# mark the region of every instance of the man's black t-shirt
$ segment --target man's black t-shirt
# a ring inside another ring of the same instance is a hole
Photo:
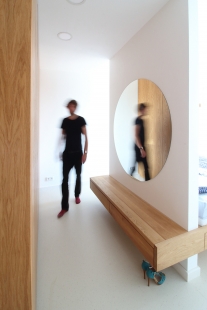
[[[66,136],[66,143],[65,150],[69,152],[75,152],[82,151],[81,136],[81,128],[86,125],[86,122],[84,118],[80,116],[79,115],[76,119],[72,120],[68,118],[64,118],[62,123],[61,128],[65,130]]]
[[[139,125],[140,127],[139,135],[142,146],[144,147],[144,129],[143,120],[139,117],[137,117],[135,121],[135,125]],[[137,145],[136,148],[137,149],[138,149]]]

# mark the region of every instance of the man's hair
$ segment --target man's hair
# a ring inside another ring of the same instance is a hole
[[[142,111],[147,107],[146,104],[142,103],[138,105],[138,111],[142,112],[140,111]]]
[[[68,108],[70,104],[72,104],[76,106],[76,108],[78,104],[76,100],[72,99],[74,100],[70,100],[67,105]]]

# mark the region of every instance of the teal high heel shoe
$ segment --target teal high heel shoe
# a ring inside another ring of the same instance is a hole
[[[146,272],[147,273],[148,281],[148,286],[150,286],[150,279],[153,279],[157,285],[159,285],[163,284],[166,278],[165,274],[161,272],[156,272],[153,268],[149,268]]]
[[[143,260],[142,264],[142,268],[144,273],[144,280],[146,278],[145,275],[146,275],[146,271],[151,267],[152,267],[149,262],[148,262],[144,260]]]

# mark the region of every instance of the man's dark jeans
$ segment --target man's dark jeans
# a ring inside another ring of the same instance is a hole
[[[69,206],[69,201],[68,203],[69,197],[69,193],[68,182],[69,174],[70,170],[74,167],[76,171],[76,178],[75,193],[75,197],[79,197],[81,190],[81,180],[82,160],[82,151],[78,152],[70,152],[64,151],[63,154],[63,172],[62,191],[62,210],[67,210],[68,212]]]
[[[144,158],[141,157],[141,153],[139,149],[135,146],[135,162],[134,167],[133,165],[131,172],[130,170],[130,174],[132,177],[135,170],[135,165],[137,161],[138,163],[142,162],[144,166],[145,176],[145,181],[146,181],[150,180],[149,170],[147,161],[146,157]]]

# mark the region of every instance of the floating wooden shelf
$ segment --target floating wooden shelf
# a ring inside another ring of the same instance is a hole
[[[159,211],[137,196],[109,175],[90,178],[90,185],[91,189],[105,207],[126,233],[132,240],[145,257],[152,265],[157,272],[171,266],[193,255],[201,252],[207,249],[207,226],[201,227],[189,232],[184,229]]]

